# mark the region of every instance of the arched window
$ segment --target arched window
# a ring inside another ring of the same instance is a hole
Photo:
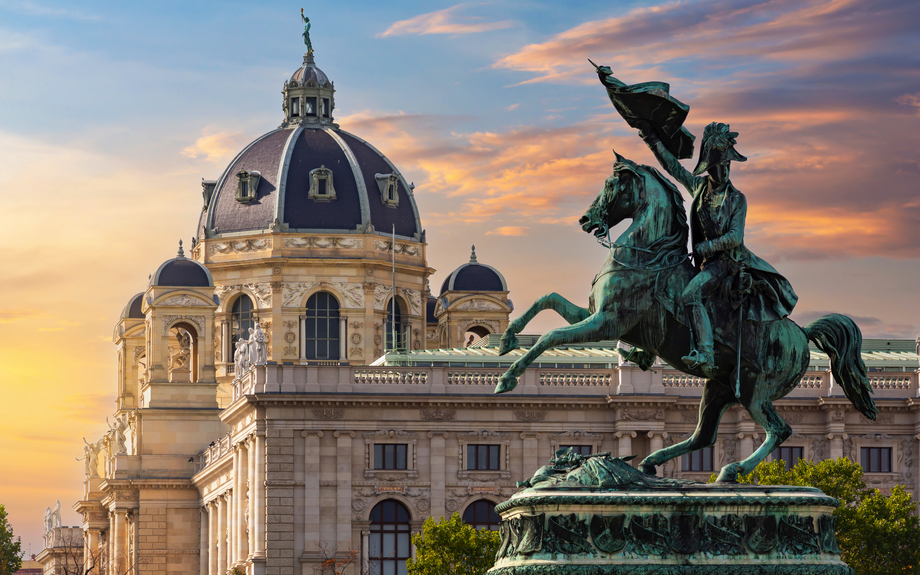
[[[254,306],[252,300],[246,295],[240,295],[235,301],[232,307],[231,314],[231,338],[230,355],[226,358],[228,362],[232,362],[236,342],[242,339],[250,338],[249,329],[254,327],[254,316],[253,312]]]
[[[317,292],[308,299],[306,313],[305,332],[306,358],[313,360],[335,360],[340,359],[339,354],[339,306],[337,300],[330,294],[326,292]]]
[[[386,351],[401,350],[406,350],[406,335],[402,317],[404,313],[403,303],[396,298],[391,298],[388,307],[388,313],[385,326],[386,336]],[[395,344],[393,339],[394,333],[394,322],[396,339]]]
[[[491,333],[488,329],[482,326],[476,325],[475,326],[471,326],[465,331],[464,336],[463,347],[469,347]]]
[[[406,561],[410,556],[411,551],[410,538],[410,517],[407,509],[400,502],[393,500],[386,500],[377,504],[370,513],[370,528],[368,552],[369,565],[371,575],[405,575],[407,571]]]
[[[495,504],[487,500],[478,500],[469,505],[463,513],[462,520],[466,523],[478,529],[484,529],[492,531],[498,531],[501,523],[501,518],[495,511]]]

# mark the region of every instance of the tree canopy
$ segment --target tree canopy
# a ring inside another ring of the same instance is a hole
[[[500,543],[500,536],[498,532],[475,528],[463,522],[457,512],[448,519],[441,518],[437,523],[431,517],[425,521],[422,532],[412,538],[416,548],[415,558],[407,561],[407,575],[483,575],[494,563]]]
[[[8,520],[4,505],[0,504],[0,575],[10,575],[18,571],[21,567],[23,553],[21,549],[21,542],[19,537],[14,537],[13,530]]]
[[[739,482],[766,485],[793,485],[814,487],[839,500],[842,504],[834,511],[837,538],[842,560],[852,567],[858,575],[920,574],[920,521],[915,514],[916,504],[903,486],[896,486],[887,494],[877,489],[867,489],[860,465],[844,457],[834,460],[825,460],[817,463],[801,460],[792,468],[787,470],[784,462],[780,460],[760,463],[751,474],[739,477]]]

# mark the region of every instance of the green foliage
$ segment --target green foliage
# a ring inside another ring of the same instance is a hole
[[[412,538],[417,550],[414,558],[407,561],[407,575],[482,575],[493,565],[500,543],[500,533],[482,529],[478,530],[467,524],[463,523],[458,513],[454,513],[448,520],[443,518],[437,523],[431,518],[426,519],[421,533]]]
[[[863,471],[860,465],[844,457],[834,460],[825,460],[817,463],[801,460],[789,471],[782,461],[761,462],[749,475],[739,477],[739,483],[754,483],[762,485],[790,485],[816,487],[826,494],[839,500],[842,504],[834,511],[838,544],[841,549],[841,558],[854,569],[857,575],[884,575],[920,573],[920,522],[915,514],[916,504],[902,486],[895,486],[888,495],[876,489],[867,489],[862,477]],[[710,481],[716,480],[714,474]]]
[[[12,528],[8,521],[4,505],[0,504],[0,575],[10,575],[18,571],[21,567],[23,553],[21,549],[21,542],[19,537],[14,538]]]

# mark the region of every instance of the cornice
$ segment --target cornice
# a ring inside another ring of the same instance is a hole
[[[577,410],[602,410],[609,408],[603,397],[551,396],[533,396],[496,399],[492,395],[482,397],[430,395],[406,395],[390,394],[378,396],[363,394],[256,394],[245,396],[251,404],[263,406],[296,406],[319,407],[360,408],[378,408],[382,407],[411,409],[440,408],[507,409],[532,409],[568,411]]]

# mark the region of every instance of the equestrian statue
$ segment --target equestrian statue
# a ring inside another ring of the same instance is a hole
[[[747,161],[735,148],[738,136],[727,124],[712,123],[704,129],[697,166],[691,173],[678,160],[692,158],[694,137],[683,125],[690,108],[669,95],[669,84],[654,81],[630,86],[614,78],[607,66],[594,66],[616,110],[639,134],[665,171],[686,188],[692,199],[689,225],[683,197],[674,184],[653,167],[638,164],[617,154],[611,175],[578,224],[608,249],[608,257],[592,284],[587,307],[577,306],[554,292],[540,298],[509,325],[501,339],[499,353],[506,354],[519,346],[516,336],[538,312],[552,308],[571,325],[548,331],[500,377],[495,394],[513,390],[527,366],[546,350],[556,346],[616,339],[633,346],[626,358],[647,370],[658,356],[676,369],[705,379],[697,427],[689,439],[654,452],[639,463],[639,470],[654,476],[658,465],[715,443],[720,419],[727,408],[739,403],[766,432],[764,443],[744,460],[723,466],[717,481],[729,483],[750,472],[793,433],[771,404],[793,390],[809,367],[809,340],[830,357],[832,374],[858,411],[874,421],[877,412],[861,355],[862,335],[852,318],[832,313],[801,328],[788,317],[798,299],[788,281],[766,262],[749,251],[743,243],[747,201],[729,180],[731,162]],[[609,239],[609,229],[628,218],[633,222],[614,242]],[[692,253],[687,253],[688,237],[692,239]]]

